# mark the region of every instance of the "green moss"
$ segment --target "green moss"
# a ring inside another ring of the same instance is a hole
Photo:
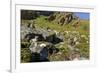
[[[32,57],[30,50],[26,48],[21,48],[21,63],[25,63],[31,61],[31,57]]]
[[[76,46],[77,49],[78,47],[80,54],[81,57],[89,58],[89,54],[90,50],[89,52],[90,48],[89,50],[89,44],[83,43]]]

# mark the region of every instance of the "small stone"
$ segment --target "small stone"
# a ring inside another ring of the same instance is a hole
[[[78,43],[80,42],[76,42],[76,45],[80,44]]]

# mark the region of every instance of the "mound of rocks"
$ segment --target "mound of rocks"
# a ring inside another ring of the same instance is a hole
[[[59,24],[62,25],[68,24],[69,23],[73,21],[73,20],[77,20],[79,18],[77,17],[71,12],[55,12],[55,13],[49,16],[48,20],[50,21],[54,21]]]

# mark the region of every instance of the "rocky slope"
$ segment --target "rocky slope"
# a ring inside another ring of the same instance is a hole
[[[78,20],[78,16],[77,18],[72,12],[57,12],[53,13],[53,14],[49,16],[48,20],[51,21],[55,21],[55,23],[57,23],[61,25],[64,25],[69,23],[73,21],[74,20]]]
[[[71,12],[51,12],[46,14],[42,13],[41,14],[39,10],[39,16],[32,20],[22,20],[21,23],[21,56],[21,62],[34,62],[51,61],[65,61],[74,60],[89,59],[89,37],[88,29],[89,22],[88,24],[85,20],[84,24],[83,21],[82,21]],[[24,54],[25,53],[27,54]]]

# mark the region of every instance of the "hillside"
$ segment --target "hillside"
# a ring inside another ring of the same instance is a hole
[[[52,12],[46,11],[48,12],[42,11],[36,11],[35,14],[38,15],[34,17],[36,18],[28,18],[29,17],[27,13],[27,18],[24,18],[26,19],[21,18],[21,62],[34,62],[51,61],[66,61],[73,60],[77,58],[77,59],[81,60],[85,59],[85,60],[89,59],[89,20],[83,20],[76,16],[71,12]],[[37,40],[34,42],[29,42],[33,39]],[[35,15],[31,13],[33,16]]]

